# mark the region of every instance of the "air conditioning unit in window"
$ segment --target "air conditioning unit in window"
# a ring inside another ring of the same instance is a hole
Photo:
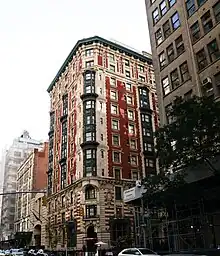
[[[202,81],[203,86],[205,86],[212,83],[212,79],[209,77],[208,77]]]
[[[141,181],[142,180],[136,180],[136,187],[140,188],[142,186]]]

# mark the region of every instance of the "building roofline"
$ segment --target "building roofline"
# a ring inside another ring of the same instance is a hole
[[[152,59],[139,53],[134,51],[134,50],[126,48],[126,47],[114,42],[110,41],[98,36],[93,36],[95,37],[91,37],[79,40],[77,42],[62,65],[55,77],[49,86],[47,90],[48,94],[53,88],[53,87],[58,80],[61,74],[65,71],[66,67],[72,59],[72,58],[76,53],[79,47],[84,44],[88,44],[95,41],[96,42],[102,43],[104,45],[109,46],[115,49],[115,48],[128,54],[133,56],[138,59],[142,60],[144,62],[150,62],[152,65]]]

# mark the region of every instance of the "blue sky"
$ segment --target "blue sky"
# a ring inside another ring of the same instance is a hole
[[[13,138],[19,136],[24,129],[28,130],[33,138],[38,139],[47,139],[48,127],[49,97],[46,90],[55,75],[77,40],[87,37],[98,35],[110,39],[114,39],[139,50],[145,50],[150,52],[150,45],[147,24],[144,0],[41,0],[2,0],[0,10],[0,72],[1,76],[0,83],[0,114],[1,119],[0,126],[0,149],[12,142]]]

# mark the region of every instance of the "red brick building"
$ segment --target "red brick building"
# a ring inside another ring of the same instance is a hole
[[[123,204],[123,190],[135,185],[135,181],[156,171],[153,131],[158,127],[157,98],[155,90],[154,72],[150,55],[145,55],[117,43],[112,42],[96,36],[78,41],[58,72],[48,89],[51,101],[49,141],[48,190],[49,225],[53,236],[48,235],[48,247],[72,247],[76,245],[79,249],[84,245],[91,247],[96,239],[113,244],[121,237],[132,237],[132,209]],[[69,239],[75,235],[75,240]]]

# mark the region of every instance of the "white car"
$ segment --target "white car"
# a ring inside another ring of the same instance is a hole
[[[128,248],[123,250],[117,255],[120,256],[138,256],[136,255],[144,256],[148,256],[157,255],[157,253],[149,249],[145,248]]]
[[[0,250],[0,256],[5,256],[5,252],[2,250]]]

